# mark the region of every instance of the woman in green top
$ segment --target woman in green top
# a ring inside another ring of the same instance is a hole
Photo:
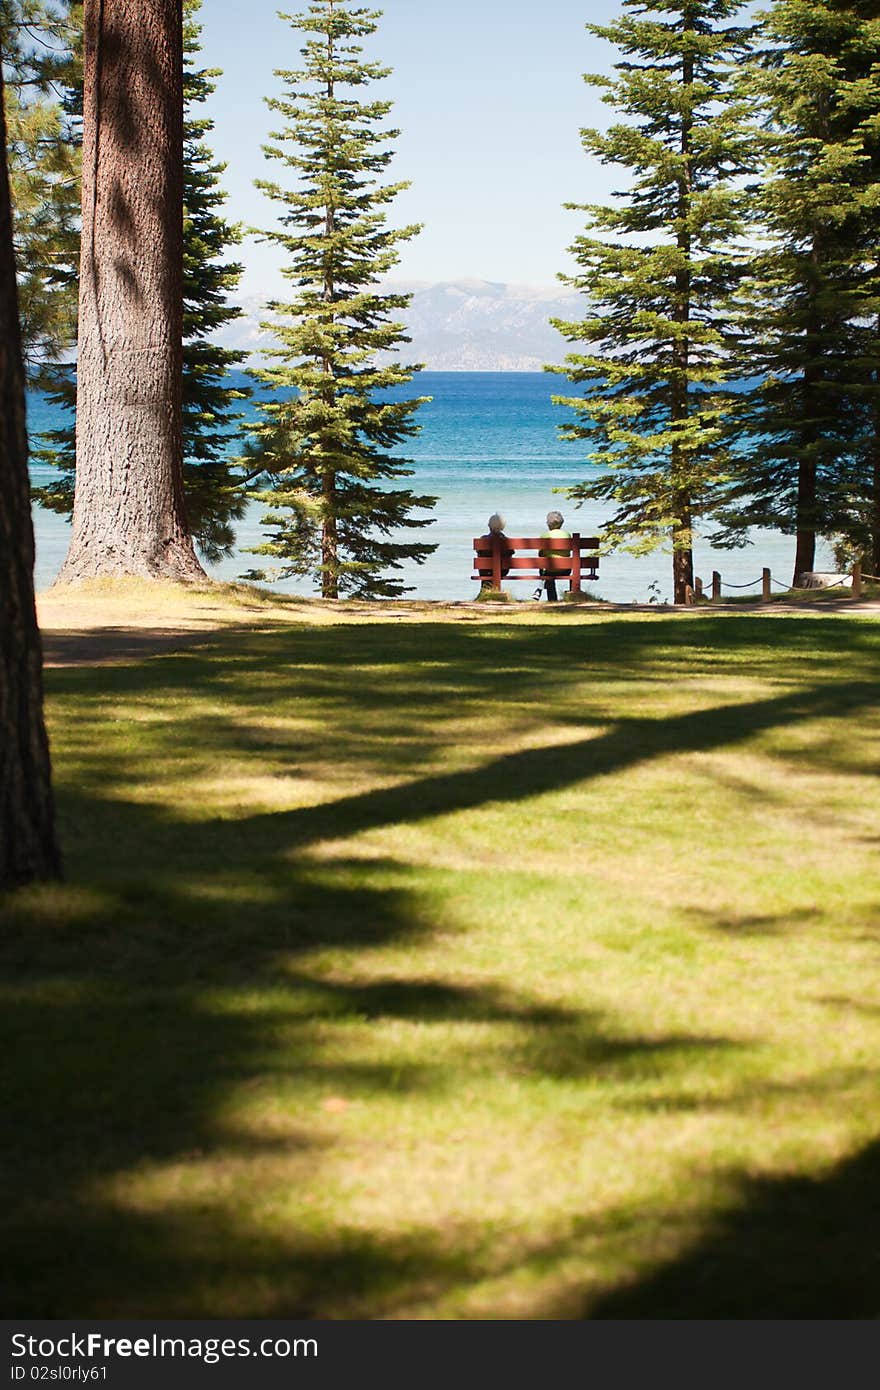
[[[548,562],[542,569],[543,587],[547,594],[548,601],[558,601],[558,595],[555,580],[571,576],[570,562],[571,550],[560,549],[542,550],[538,554]],[[542,539],[563,538],[570,539],[570,533],[562,529],[564,518],[558,510],[551,510],[546,517],[547,530],[542,535]],[[535,590],[534,599],[540,600],[542,585]]]

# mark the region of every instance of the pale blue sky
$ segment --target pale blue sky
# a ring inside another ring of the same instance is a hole
[[[369,53],[394,69],[381,94],[394,101],[393,121],[402,129],[390,175],[413,180],[392,210],[393,222],[424,221],[426,230],[403,250],[398,277],[432,281],[468,277],[547,285],[568,262],[566,250],[583,220],[562,208],[562,202],[605,198],[615,175],[589,159],[580,147],[579,128],[606,122],[610,114],[581,76],[586,71],[609,69],[615,50],[584,31],[586,22],[605,22],[621,10],[617,0],[387,0]],[[275,210],[251,185],[255,175],[274,172],[260,154],[273,118],[261,97],[277,88],[272,69],[297,66],[300,36],[278,17],[272,0],[205,0],[202,16],[205,63],[225,69],[209,109],[216,123],[212,144],[218,157],[228,162],[229,215],[252,225],[269,225]],[[242,248],[247,270],[242,293],[264,294],[278,287],[275,250],[249,242]]]

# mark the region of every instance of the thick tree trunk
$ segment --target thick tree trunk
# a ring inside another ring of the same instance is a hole
[[[204,579],[185,521],[182,462],[182,202],[183,192],[182,0],[85,0],[83,198],[77,405],[77,474],[71,545],[59,578],[63,582],[111,574],[187,580]]]
[[[55,836],[49,753],[43,714],[41,647],[35,612],[33,579],[34,541],[30,508],[24,386],[7,166],[2,77],[0,72],[0,296],[0,891],[32,880],[59,876],[60,862]]]

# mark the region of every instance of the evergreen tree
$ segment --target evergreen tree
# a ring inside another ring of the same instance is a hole
[[[220,183],[225,166],[216,162],[205,141],[214,124],[196,112],[214,90],[219,71],[199,67],[201,0],[185,0],[184,17],[183,432],[185,499],[189,526],[203,556],[213,562],[234,548],[233,522],[243,516],[246,501],[229,447],[234,429],[242,417],[236,406],[250,394],[245,388],[230,385],[228,373],[243,365],[246,354],[227,349],[210,340],[211,335],[243,313],[228,297],[237,288],[243,266],[224,259],[228,247],[242,241],[242,230],[225,219],[221,210],[226,198]],[[62,514],[72,511],[75,474],[75,427],[72,423],[48,433],[41,459],[58,467],[61,475],[56,483],[36,492],[41,504]],[[60,367],[42,377],[52,403],[75,413],[76,396],[75,368]],[[74,89],[68,99],[75,104],[80,96]]]
[[[387,145],[400,133],[383,127],[391,102],[358,100],[359,89],[387,75],[388,69],[366,60],[358,40],[374,33],[379,12],[353,7],[348,0],[314,0],[305,13],[287,19],[306,36],[302,69],[277,73],[287,85],[283,96],[268,103],[285,121],[265,151],[293,174],[294,188],[263,180],[257,185],[284,208],[280,229],[264,234],[290,257],[284,273],[297,289],[290,302],[269,304],[278,346],[269,353],[276,363],[257,374],[275,393],[262,404],[254,462],[271,480],[259,496],[273,508],[265,519],[271,538],[253,551],[279,560],[278,575],[314,575],[324,596],[389,597],[406,591],[396,572],[406,558],[421,563],[436,546],[393,540],[392,530],[429,524],[411,514],[436,500],[388,485],[413,472],[393,451],[418,429],[413,416],[422,399],[391,400],[387,392],[409,382],[417,369],[383,357],[408,339],[392,315],[409,304],[409,296],[381,291],[377,281],[398,261],[397,245],[418,233],[417,225],[389,231],[384,209],[406,185],[377,182],[393,155]]]
[[[743,423],[748,443],[747,462],[722,519],[728,536],[748,525],[772,526],[797,537],[793,578],[814,569],[817,536],[842,532],[867,541],[877,422],[880,417],[880,360],[877,211],[880,200],[877,153],[880,118],[880,32],[873,4],[823,0],[779,0],[764,18],[761,47],[746,71],[746,88],[762,110],[766,132],[764,181],[754,189],[752,206],[763,223],[765,241],[754,263],[744,318],[743,366],[756,381]]]
[[[568,205],[590,214],[587,230],[571,247],[580,270],[559,278],[589,295],[589,315],[583,322],[553,322],[571,344],[589,344],[589,350],[569,353],[560,372],[587,388],[583,396],[554,398],[577,414],[561,431],[565,438],[586,440],[592,447],[588,459],[602,471],[568,491],[574,499],[611,501],[617,509],[605,529],[607,541],[643,553],[672,540],[674,602],[684,603],[693,580],[694,524],[716,506],[730,460],[725,441],[737,399],[725,386],[730,377],[731,305],[738,269],[736,249],[741,230],[741,178],[755,154],[743,103],[733,95],[733,73],[749,42],[749,30],[732,22],[741,0],[623,0],[624,16],[608,26],[587,25],[589,31],[615,44],[622,55],[614,77],[587,75],[586,82],[605,90],[604,101],[630,119],[603,132],[583,130],[584,149],[604,162],[630,172],[631,183],[612,206]]]
[[[34,541],[28,494],[28,448],[25,421],[25,382],[20,340],[11,206],[6,161],[6,129],[3,111],[4,84],[0,73],[0,892],[32,880],[59,877],[60,859],[56,837],[49,750],[43,713],[42,656],[35,609],[33,576]]]
[[[242,315],[242,309],[228,298],[239,286],[243,264],[224,260],[229,247],[242,241],[242,230],[225,219],[221,209],[227,198],[220,183],[226,166],[216,162],[204,139],[213,130],[213,122],[195,113],[215,89],[219,70],[198,67],[201,30],[197,20],[202,0],[184,0],[184,298],[183,397],[184,483],[189,526],[205,558],[213,562],[234,549],[233,521],[243,517],[246,502],[229,448],[231,435],[243,416],[236,406],[251,393],[230,384],[229,373],[243,366],[247,354],[227,349],[210,340],[212,334]]]
[[[82,238],[79,285],[76,440],[77,462],[71,542],[59,575],[60,582],[121,575],[186,581],[204,578],[186,522],[183,491],[182,422],[182,227],[183,175],[182,0],[143,0],[135,7],[126,0],[86,0],[84,11]]]
[[[846,41],[840,47],[836,63],[840,76],[837,122],[862,156],[854,172],[857,194],[856,215],[848,222],[849,246],[848,296],[853,306],[851,355],[854,360],[855,393],[854,410],[858,424],[858,447],[849,476],[845,476],[832,526],[842,568],[859,559],[867,572],[880,576],[880,216],[880,21],[875,0],[851,0],[845,7],[840,0],[836,7],[846,24]]]
[[[76,63],[75,44],[81,25],[81,6],[61,0],[0,0],[0,40],[6,80],[5,100],[10,188],[14,213],[14,236],[23,352],[31,379],[38,380],[45,365],[57,361],[75,343],[79,225],[80,140],[76,112],[66,108],[56,97],[57,85],[68,83]]]

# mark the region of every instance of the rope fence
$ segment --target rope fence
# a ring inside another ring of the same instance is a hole
[[[778,597],[784,594],[802,594],[808,587],[825,592],[842,588],[849,590],[854,599],[861,599],[863,581],[880,582],[880,577],[865,573],[859,564],[855,564],[850,574],[841,577],[830,583],[813,586],[794,586],[778,579],[765,567],[760,578],[742,583],[724,581],[719,571],[713,571],[711,585],[708,591],[701,578],[695,578],[693,588],[688,587],[687,603],[692,604],[700,601],[717,602],[722,599],[722,589],[741,591],[760,586],[762,601],[768,601],[773,597],[772,586],[776,586]]]

